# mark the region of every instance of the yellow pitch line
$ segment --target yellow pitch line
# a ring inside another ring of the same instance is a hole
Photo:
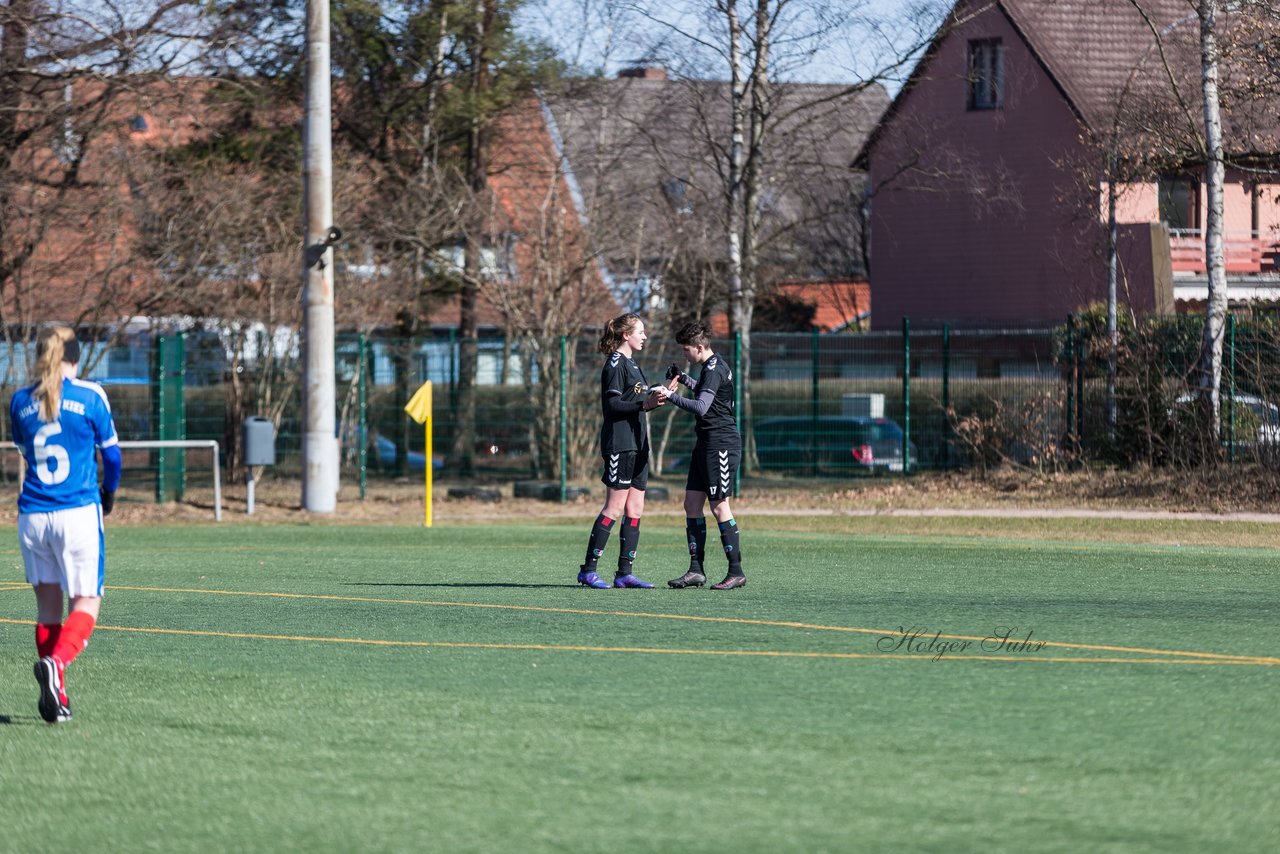
[[[899,636],[901,632],[866,628],[833,626],[786,621],[775,621],[740,618],[563,608],[503,604],[339,596],[333,595],[199,589],[111,586],[107,589],[149,592],[196,593],[235,596],[341,601],[492,609],[599,616],[616,616],[684,621],[694,621],[866,634],[888,637]],[[1047,647],[1142,654],[1175,656],[1247,663],[1280,664],[1280,658],[1219,653],[1046,641],[1034,641]],[[939,634],[940,639],[982,642],[988,638],[962,635]]]
[[[1073,663],[1199,665],[1242,665],[1271,666],[1265,661],[1226,661],[1118,658],[1052,657],[1023,657],[980,655],[951,655],[936,659],[926,654],[885,654],[763,650],[722,650],[571,645],[484,643],[472,642],[444,642],[280,635],[99,625],[98,630],[134,633],[259,640],[306,642],[394,647],[566,652],[584,652],[739,657],[797,658],[848,660],[867,660],[884,659],[938,663],[944,661],[995,661],[1009,663]],[[33,622],[0,618],[0,623],[31,625]]]

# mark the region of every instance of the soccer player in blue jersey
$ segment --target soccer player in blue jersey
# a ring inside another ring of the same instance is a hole
[[[679,578],[667,582],[673,588],[701,587],[705,582],[706,525],[704,509],[709,501],[712,514],[718,523],[722,546],[728,561],[728,571],[725,578],[710,589],[729,590],[745,586],[746,578],[741,565],[740,533],[729,503],[741,459],[741,439],[736,425],[733,373],[728,364],[710,348],[710,329],[703,321],[693,321],[679,330],[675,338],[687,360],[701,367],[698,379],[694,380],[673,364],[666,377],[692,389],[692,398],[669,392],[663,386],[655,395],[694,415],[696,420],[695,439],[685,493],[686,530],[690,557],[690,569]]]
[[[646,413],[661,403],[651,392],[643,372],[632,358],[647,341],[643,320],[637,315],[628,313],[608,321],[598,349],[608,357],[601,373],[601,401],[603,416],[600,441],[605,470],[602,478],[606,491],[605,502],[593,524],[583,565],[579,567],[577,583],[592,588],[653,588],[652,584],[635,576],[632,569],[638,546],[640,520],[643,512],[649,467],[649,442]],[[611,583],[597,575],[598,564],[614,526],[620,518],[620,552],[615,577]]]
[[[99,612],[104,580],[103,517],[111,512],[121,472],[121,453],[106,394],[98,384],[77,379],[79,345],[71,328],[56,325],[39,335],[35,373],[38,381],[14,393],[10,406],[11,437],[24,454],[26,469],[19,498],[18,532],[27,580],[34,588],[37,606],[35,677],[40,685],[39,712],[45,721],[58,724],[72,718],[66,690],[65,671],[91,637]],[[104,481],[99,485],[95,451],[102,452]],[[69,602],[69,612],[63,620],[63,594]]]

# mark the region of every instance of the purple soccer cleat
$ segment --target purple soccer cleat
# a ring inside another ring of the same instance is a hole
[[[629,573],[615,576],[612,587],[619,588],[652,589],[654,585],[635,576]]]
[[[595,571],[585,571],[581,569],[577,576],[577,584],[595,589],[609,589],[613,586],[606,581],[600,578]]]

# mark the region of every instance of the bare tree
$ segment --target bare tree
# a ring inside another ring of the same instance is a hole
[[[171,77],[198,62],[218,31],[215,20],[202,17],[203,4],[194,0],[72,0],[52,6],[32,0],[12,0],[0,10],[0,325],[10,343],[27,339],[34,324],[51,319],[107,330],[133,313],[144,296],[131,281],[130,223],[126,198],[119,192],[132,151],[149,132],[146,116],[152,102],[175,98]]]
[[[572,372],[576,354],[572,345],[561,362],[560,339],[568,338],[575,343],[586,327],[599,324],[617,310],[604,285],[596,252],[578,214],[564,167],[565,162],[549,134],[539,103],[531,101],[504,113],[494,131],[506,143],[494,152],[490,177],[489,207],[483,244],[502,248],[491,274],[478,279],[480,297],[498,312],[506,338],[516,342],[524,360],[525,384],[536,472],[544,475],[560,474],[557,431],[561,368]],[[571,420],[568,464],[572,473],[579,473],[595,440],[595,418]]]
[[[652,150],[643,156],[649,181],[662,184],[668,205],[663,242],[651,238],[645,284],[664,298],[673,320],[726,307],[730,331],[743,337],[741,383],[745,413],[749,421],[751,334],[756,303],[779,278],[830,278],[820,265],[839,259],[842,278],[862,269],[855,181],[847,166],[887,101],[881,82],[901,73],[932,32],[921,17],[899,31],[915,33],[906,42],[883,38],[887,30],[864,4],[831,4],[815,0],[759,0],[750,4],[727,0],[694,0],[682,3],[641,3],[634,6],[651,30],[626,59],[661,65],[682,82],[680,93],[664,89],[662,101],[624,117],[633,123],[635,139],[647,141]],[[851,83],[808,87],[787,79],[820,56],[827,61],[848,40],[864,39],[865,54],[838,72]],[[672,250],[690,247],[701,233],[711,238],[689,290],[682,294],[677,276],[691,266]],[[815,233],[839,235],[844,251],[815,254]],[[627,257],[618,247],[601,250],[612,260]],[[617,188],[624,182],[609,174],[598,182]],[[643,101],[648,81],[636,80],[638,97]],[[643,167],[626,161],[621,166],[634,176]],[[719,281],[707,294],[699,290],[709,278]],[[600,4],[580,3],[584,18]],[[652,197],[654,187],[628,197]],[[605,176],[608,168],[598,163],[593,171]],[[614,20],[602,14],[597,23]]]

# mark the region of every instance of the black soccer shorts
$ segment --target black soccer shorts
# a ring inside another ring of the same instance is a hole
[[[637,452],[626,452],[615,454],[605,454],[604,459],[604,473],[601,479],[607,488],[617,490],[635,489],[641,491],[646,490],[649,473],[649,454],[647,448]]]
[[[730,497],[733,492],[741,460],[741,450],[711,449],[695,448],[690,463],[690,469],[686,486],[687,491],[705,492],[713,502]]]

